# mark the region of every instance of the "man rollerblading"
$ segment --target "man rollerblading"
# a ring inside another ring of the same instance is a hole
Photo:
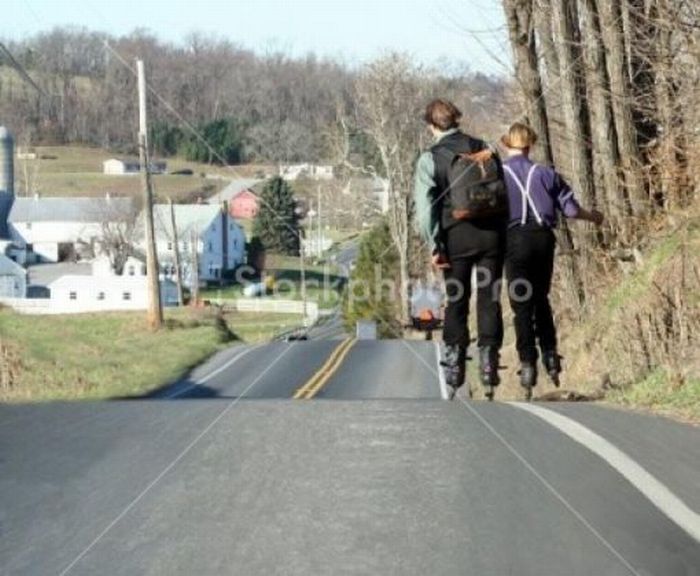
[[[479,347],[486,350],[481,370],[481,379],[491,400],[498,381],[498,352],[503,342],[503,330],[500,292],[505,245],[508,199],[500,163],[485,142],[467,134],[460,129],[461,112],[449,101],[438,99],[428,104],[424,118],[434,139],[433,145],[420,156],[416,167],[414,196],[417,222],[421,235],[432,251],[432,265],[444,273],[447,300],[443,333],[445,348],[443,365],[446,382],[455,390],[464,384],[466,350],[469,343],[468,319],[474,271],[476,276],[476,309]]]

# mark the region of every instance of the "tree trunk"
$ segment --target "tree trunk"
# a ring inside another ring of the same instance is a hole
[[[632,98],[627,66],[621,19],[622,18],[619,0],[600,0],[598,7],[603,41],[607,57],[606,61],[612,99],[613,116],[618,142],[618,148],[624,173],[627,198],[633,215],[638,218],[643,218],[649,213],[649,203],[641,173],[641,161],[633,119],[631,103]]]
[[[677,151],[674,101],[676,97],[672,76],[673,59],[671,22],[672,16],[668,0],[658,0],[656,3],[658,11],[657,18],[658,33],[656,43],[655,73],[656,77],[655,88],[655,99],[660,135],[659,174],[661,191],[664,206],[668,209],[676,209],[682,207],[684,203],[681,197],[681,189],[680,176],[678,168],[679,160]]]
[[[503,4],[509,31],[510,40],[514,53],[516,76],[522,90],[526,119],[538,134],[539,141],[537,146],[532,155],[541,162],[551,163],[552,155],[547,118],[547,112],[538,65],[533,19],[533,0],[503,0]]]
[[[564,165],[564,159],[561,154],[562,147],[557,145],[558,141],[556,127],[562,125],[561,113],[562,103],[558,88],[560,75],[560,65],[552,31],[551,6],[551,0],[536,0],[535,7],[535,25],[537,33],[538,51],[544,58],[544,75],[540,74],[547,92],[545,102],[546,108],[549,145],[551,149],[551,157],[546,159],[548,163],[554,163],[554,165]]]
[[[568,139],[567,146],[570,152],[570,164],[569,171],[572,184],[582,202],[588,206],[594,204],[595,198],[591,157],[589,150],[590,132],[588,113],[585,103],[585,88],[583,82],[583,71],[580,64],[579,31],[571,8],[576,5],[563,0],[552,0],[552,22],[558,41],[555,43],[560,67],[559,90],[561,94],[564,121]]]
[[[551,165],[553,159],[547,110],[540,73],[532,19],[533,7],[533,0],[502,0],[509,29],[509,34],[514,53],[516,75],[521,87],[530,122],[540,137],[536,159]],[[584,294],[581,276],[574,254],[573,241],[568,227],[564,221],[558,235],[565,261],[564,270],[565,282],[576,311],[580,311],[584,303]],[[558,75],[556,79],[550,77],[550,88],[558,81]]]
[[[179,246],[179,237],[178,233],[174,206],[172,198],[168,198],[169,202],[171,224],[173,231],[173,236],[174,262],[176,274],[176,285],[178,301],[178,306],[183,306],[184,302],[180,253]]]
[[[596,0],[582,0],[582,9],[585,41],[584,46],[587,75],[588,98],[590,105],[594,169],[603,194],[606,214],[613,229],[617,229],[624,238],[626,225],[624,199],[619,188],[619,177],[618,170],[619,160],[613,116],[609,93],[609,81],[607,75],[604,49],[601,44],[600,24],[597,9]],[[599,198],[599,205],[603,203]]]

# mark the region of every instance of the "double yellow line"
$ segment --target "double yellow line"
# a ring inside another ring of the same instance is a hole
[[[321,368],[301,387],[297,390],[293,397],[295,399],[311,399],[319,392],[336,372],[348,354],[356,339],[346,339],[341,344],[336,347]]]

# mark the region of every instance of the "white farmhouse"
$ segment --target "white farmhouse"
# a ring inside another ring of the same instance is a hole
[[[243,229],[219,205],[201,204],[189,204],[187,205],[174,205],[175,219],[184,285],[191,285],[194,256],[193,252],[196,248],[200,282],[211,282],[220,280],[224,271],[232,270],[245,262],[245,235]],[[170,205],[154,205],[154,223],[159,264],[165,277],[173,277],[175,273],[175,256],[174,237],[170,209]],[[145,243],[142,239],[140,247],[145,250]]]
[[[26,270],[8,257],[0,252],[0,298],[24,298],[26,294],[26,279],[27,275]]]
[[[148,286],[145,267],[141,261],[131,257],[126,264],[122,275],[116,275],[111,268],[108,258],[101,258],[93,261],[92,274],[72,275],[63,275],[49,284],[50,296],[50,313],[72,313],[127,310],[142,310],[148,307]],[[164,306],[172,306],[178,303],[176,287],[172,280],[165,279],[160,282],[161,298]]]
[[[8,222],[10,239],[21,251],[20,263],[49,262],[58,262],[74,259],[83,252],[91,253],[99,252],[99,244],[104,235],[106,225],[127,221],[132,211],[132,200],[127,198],[43,198],[36,196],[31,198],[23,197],[16,198],[9,213]]]
[[[141,165],[139,159],[130,158],[124,159],[111,158],[103,162],[103,173],[107,175],[123,175],[136,174],[140,172]],[[152,160],[149,165],[151,174],[162,174],[166,172],[167,168],[167,162],[159,160]]]

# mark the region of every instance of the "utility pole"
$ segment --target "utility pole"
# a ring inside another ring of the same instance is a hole
[[[302,309],[303,320],[303,324],[304,328],[308,328],[307,311],[307,305],[306,282],[305,271],[304,248],[300,237],[300,265],[301,287]]]
[[[191,305],[197,307],[199,300],[199,268],[198,245],[198,239],[196,230],[193,228],[191,235],[192,259],[191,284]]]
[[[147,318],[149,327],[153,330],[157,330],[162,327],[163,319],[163,312],[160,294],[159,269],[156,246],[153,211],[153,197],[150,173],[147,136],[148,132],[147,117],[147,93],[144,64],[142,60],[137,60],[138,89],[139,103],[139,155],[141,167],[142,183],[144,198],[144,212],[146,243],[148,295],[148,303]]]
[[[174,260],[176,275],[176,282],[178,301],[178,306],[183,306],[184,300],[182,282],[182,274],[179,244],[179,239],[176,222],[175,210],[172,198],[168,198],[169,202],[171,224],[173,232],[172,239],[173,237]]]
[[[320,183],[317,188],[317,195],[318,217],[317,253],[319,260],[322,254],[322,243],[321,245],[322,237],[322,227],[321,188]]]

